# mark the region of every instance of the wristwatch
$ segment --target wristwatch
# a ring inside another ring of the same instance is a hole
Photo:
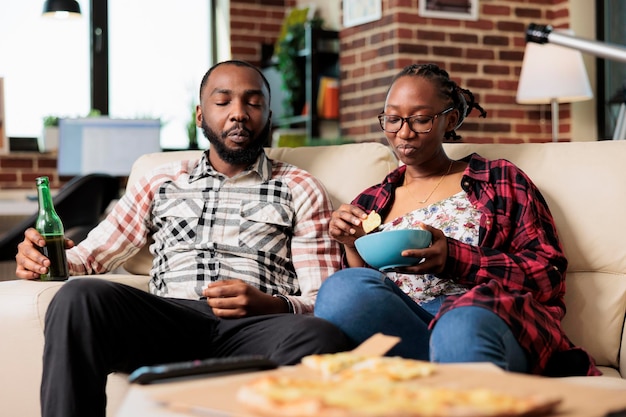
[[[293,314],[295,313],[294,307],[290,299],[287,297],[281,294],[274,294],[274,297],[277,297],[283,299],[286,303],[288,307],[288,313]]]

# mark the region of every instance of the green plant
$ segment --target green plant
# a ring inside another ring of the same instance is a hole
[[[62,117],[49,115],[50,116],[45,116],[43,119],[43,123],[44,127],[58,127],[61,118]],[[101,114],[100,110],[96,109],[91,109],[87,115],[84,117],[97,117],[101,116]]]
[[[304,77],[302,73],[302,68],[299,62],[300,51],[305,47],[305,25],[309,25],[313,28],[321,28],[323,23],[323,19],[317,17],[308,21],[289,25],[284,36],[279,42],[276,54],[277,62],[277,66],[282,78],[282,88],[285,93],[283,103],[286,114],[294,114],[300,109],[298,108],[304,101],[304,92],[302,86],[302,81]]]
[[[189,145],[189,149],[198,149],[197,131],[196,118],[196,107],[192,101],[191,108],[191,117],[187,123],[187,130]]]
[[[45,116],[43,119],[43,123],[44,127],[58,127],[59,125],[59,119],[61,119],[57,116]]]

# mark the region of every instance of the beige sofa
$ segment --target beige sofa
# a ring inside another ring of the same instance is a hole
[[[567,380],[618,388],[626,391],[626,212],[626,141],[503,145],[448,144],[446,148],[451,157],[460,158],[475,150],[488,158],[504,157],[516,163],[530,175],[542,191],[551,208],[570,263],[567,276],[568,290],[566,297],[568,312],[563,324],[571,339],[588,350],[594,357],[604,373],[604,377],[575,377]],[[47,305],[61,283],[15,281],[0,282],[0,401],[3,415],[20,416],[39,416],[39,387],[43,342],[42,325]],[[376,143],[363,143],[339,146],[269,149],[269,156],[293,163],[310,171],[326,185],[335,205],[349,201],[365,187],[381,180],[397,163],[387,147]],[[107,274],[98,278],[117,280],[146,290],[151,257],[145,249],[123,266],[131,274]],[[197,157],[200,151],[186,151],[146,155],[136,161],[129,183],[152,166],[171,159]],[[111,375],[107,389],[109,400],[108,415],[113,417],[128,388],[124,375]]]

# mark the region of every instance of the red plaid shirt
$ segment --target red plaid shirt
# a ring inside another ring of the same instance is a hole
[[[561,329],[560,323],[565,313],[564,297],[567,262],[559,242],[554,222],[544,198],[528,176],[513,164],[505,160],[489,161],[474,153],[463,160],[470,162],[464,174],[461,185],[470,200],[481,212],[478,247],[448,238],[448,258],[444,272],[437,277],[451,279],[468,287],[469,291],[460,295],[449,295],[431,325],[431,329],[441,315],[454,308],[464,306],[478,306],[492,311],[507,323],[528,355],[531,371],[536,374],[557,375],[600,375],[592,358],[583,350],[574,346]],[[386,177],[382,183],[368,188],[352,202],[366,211],[377,210],[383,217],[393,204],[394,189],[402,184],[406,167],[401,166]]]

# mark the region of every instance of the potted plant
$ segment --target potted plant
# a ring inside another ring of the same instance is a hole
[[[192,100],[191,107],[191,117],[187,123],[188,147],[191,150],[195,150],[199,149],[198,142],[197,134],[196,115],[196,106]]]
[[[59,123],[60,117],[50,115],[43,118],[43,131],[41,136],[38,142],[38,147],[40,152],[52,152],[58,150],[59,132]]]
[[[300,56],[300,52],[305,46],[305,35],[306,25],[310,25],[314,28],[320,28],[323,23],[323,19],[316,17],[304,22],[298,22],[288,25],[286,31],[283,37],[279,40],[276,50],[277,67],[281,75],[283,81],[282,86],[285,93],[283,104],[286,114],[296,115],[301,113],[305,98],[305,93],[303,87],[303,64],[304,60]]]
[[[40,152],[54,152],[58,150],[59,138],[59,123],[62,117],[49,115],[43,118],[43,131],[41,136],[38,140],[38,147]],[[101,114],[100,110],[96,109],[91,109],[86,117],[99,117]]]

